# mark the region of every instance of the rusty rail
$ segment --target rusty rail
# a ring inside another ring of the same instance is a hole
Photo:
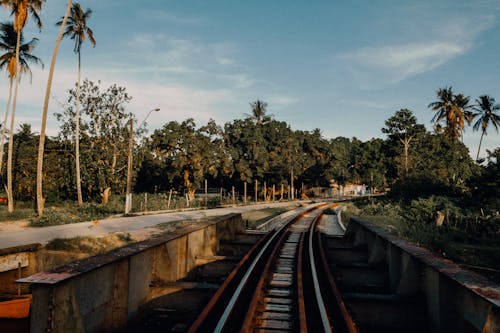
[[[335,324],[335,326],[340,329],[338,331],[349,333],[358,333],[359,331],[351,315],[348,311],[345,304],[338,287],[330,270],[325,252],[324,244],[322,240],[321,233],[316,230],[314,234],[316,238],[316,243],[318,247],[318,256],[316,259],[318,263],[318,269],[322,269],[323,282],[321,283],[326,302],[331,304],[326,305],[332,310],[330,316]]]
[[[271,280],[280,283],[280,279],[275,280],[267,272],[273,267],[274,275],[289,275],[278,273],[281,264],[275,263],[274,259],[278,257],[292,260],[293,247],[292,243],[297,243],[297,264],[298,269],[293,283],[296,287],[296,302],[283,299],[274,305],[283,304],[282,308],[286,308],[285,304],[296,304],[296,315],[293,311],[287,315],[282,313],[283,317],[291,317],[282,320],[281,324],[285,325],[290,320],[295,321],[295,327],[283,327],[287,329],[296,329],[302,332],[317,331],[332,332],[330,318],[340,318],[344,315],[343,322],[335,322],[335,332],[341,332],[358,333],[357,329],[348,314],[343,303],[336,309],[331,309],[333,303],[323,301],[322,295],[325,291],[320,286],[324,281],[333,280],[332,276],[318,277],[326,274],[328,269],[325,265],[324,255],[320,252],[315,257],[314,252],[321,248],[319,236],[314,238],[314,230],[318,215],[302,230],[289,230],[290,225],[297,222],[306,212],[267,238],[265,245],[262,243],[252,249],[259,254],[250,254],[244,259],[245,263],[240,263],[231,276],[212,299],[209,304],[191,327],[189,332],[224,332],[235,331],[248,332],[253,330],[257,325],[262,328],[266,319],[259,317],[255,323],[256,315],[263,303],[264,298],[269,299],[275,297],[272,292],[268,295],[264,290],[272,285]],[[240,275],[245,275],[237,287],[231,286]],[[255,270],[248,270],[243,274],[237,271],[250,267]],[[285,286],[292,283],[287,279],[282,280]],[[222,312],[220,304],[229,304]],[[252,264],[247,263],[251,258],[255,258],[256,262]],[[219,318],[216,324],[214,318]],[[334,315],[341,312],[341,316]],[[256,261],[260,258],[265,260]]]

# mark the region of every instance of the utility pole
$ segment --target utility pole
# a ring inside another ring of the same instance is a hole
[[[127,173],[126,196],[125,206],[124,213],[127,214],[132,210],[132,184],[133,162],[133,149],[134,145],[133,124],[133,119],[131,116],[130,121],[130,130],[129,143],[128,156]],[[159,112],[161,108],[155,108],[150,110],[144,119],[137,128],[139,128],[143,125],[149,116],[153,111]]]
[[[125,210],[125,214],[131,213],[130,212],[132,208],[132,195],[131,191],[132,181],[132,165],[133,143],[133,118],[130,118],[129,146],[128,153],[127,176],[126,193]]]

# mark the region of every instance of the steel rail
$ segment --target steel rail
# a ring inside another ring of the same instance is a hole
[[[240,282],[228,303],[215,328],[214,332],[218,333],[223,332],[225,326],[232,312],[234,307],[240,296],[244,288],[247,284],[255,268],[263,256],[266,251],[271,245],[279,235],[282,240],[286,234],[285,230],[298,219],[302,217],[306,213],[319,207],[315,207],[298,215],[298,216],[288,223],[279,228],[266,243],[259,252],[252,263]],[[276,246],[273,251],[274,253],[276,250]],[[256,303],[253,300],[252,303]]]
[[[327,205],[318,205],[303,212],[274,232],[267,235],[251,248],[251,252],[244,257],[245,263],[240,262],[207,305],[190,328],[188,333],[203,332],[222,332],[237,331],[244,332],[253,330],[255,324],[253,319],[256,319],[257,308],[261,306],[261,300],[264,295],[265,286],[269,281],[269,276],[263,273],[270,270],[275,258],[280,250],[290,232],[289,227],[302,219],[308,213]],[[302,321],[298,328],[303,332],[305,327],[305,311],[298,319]],[[300,237],[304,240],[306,232]],[[234,318],[242,314],[241,318]],[[295,280],[298,285],[296,275]],[[247,312],[247,316],[242,315]],[[306,247],[304,244],[304,252]]]
[[[324,301],[322,296],[316,267],[314,254],[313,247],[313,236],[316,224],[317,220],[318,222],[319,214],[312,222],[309,228],[308,246],[309,254],[309,260],[310,264],[311,274],[317,306],[319,310],[322,324],[324,332],[332,332],[330,321],[327,313]]]
[[[206,320],[209,320],[210,315],[214,312],[219,302],[229,290],[242,271],[248,265],[250,260],[254,257],[255,253],[269,238],[274,233],[270,232],[269,234],[260,239],[240,261],[237,265],[231,272],[224,282],[211,299],[204,309],[200,314],[196,320],[191,326],[188,333],[203,332]]]
[[[304,263],[303,257],[304,249],[304,241],[306,235],[302,234],[300,240],[298,252],[297,273],[297,286],[298,306],[299,326],[300,332],[307,332],[307,323],[305,302],[304,285],[304,278],[302,273],[304,268],[303,269]]]
[[[249,314],[255,314],[256,310],[259,305],[259,301],[262,297],[263,287],[266,281],[266,278],[272,262],[272,260],[267,260],[255,289],[255,292],[248,308],[247,315],[244,320],[242,325],[241,332],[251,332],[253,329],[253,317]],[[269,257],[270,258],[274,258],[283,242],[285,237],[288,233],[284,229],[279,239],[274,245],[274,247]]]
[[[346,332],[351,333],[359,333],[359,329],[353,320],[347,309],[340,292],[335,282],[335,280],[330,270],[323,243],[321,237],[321,233],[316,231],[317,243],[319,247],[319,255],[322,266],[323,271],[328,282],[326,289],[332,294],[334,299],[337,306],[337,310],[340,312],[340,316],[343,320],[346,328]]]

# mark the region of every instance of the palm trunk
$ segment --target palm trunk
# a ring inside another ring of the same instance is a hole
[[[75,113],[76,130],[75,131],[75,152],[76,174],[77,198],[79,207],[83,206],[83,202],[81,186],[80,161],[80,151],[79,147],[80,131],[80,113],[79,109],[80,87],[80,77],[81,61],[80,52],[78,52],[78,77],[76,90]]]
[[[7,103],[5,116],[4,119],[0,136],[0,175],[3,165],[4,145],[4,140],[5,136],[8,117],[8,116],[10,112],[10,106],[12,94],[13,80],[12,76],[9,79],[9,94]]]
[[[42,194],[43,167],[44,149],[46,125],[49,101],[53,75],[59,47],[62,39],[65,27],[70,11],[72,4],[72,0],[68,0],[66,11],[60,28],[52,58],[46,90],[43,108],[39,145],[37,167],[37,207],[39,218],[43,215],[44,203],[43,192]]]
[[[481,135],[478,149],[476,160],[477,162],[479,159],[479,155],[480,151],[483,138],[483,137],[485,133],[485,131],[483,130]]]
[[[14,129],[15,115],[17,100],[18,91],[20,79],[20,66],[19,61],[20,39],[22,30],[20,27],[17,32],[16,51],[16,73],[14,93],[10,126],[9,141],[8,149],[7,170],[7,186],[8,208],[9,213],[14,213],[14,204],[12,182],[12,166],[13,144]]]

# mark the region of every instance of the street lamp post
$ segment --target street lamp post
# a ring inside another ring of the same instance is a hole
[[[131,117],[130,121],[130,125],[129,148],[128,153],[127,176],[126,193],[125,208],[124,213],[127,214],[132,210],[132,182],[133,160],[133,148],[134,144],[133,129],[133,120]],[[142,126],[153,111],[159,112],[161,108],[155,108],[149,111],[149,112],[143,120],[138,127],[139,128]]]

